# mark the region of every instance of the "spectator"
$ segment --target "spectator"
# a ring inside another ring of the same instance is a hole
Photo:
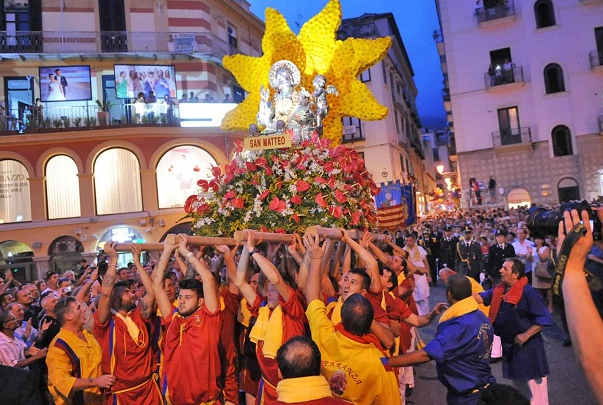
[[[197,103],[199,100],[197,96],[196,97],[193,91],[190,91],[189,96],[189,102],[193,103]]]
[[[46,356],[47,351],[44,349],[40,350],[34,347],[26,349],[26,345],[21,339],[15,337],[14,333],[20,326],[18,319],[13,313],[4,310],[0,315],[0,365],[22,368],[26,368],[33,362]],[[26,359],[25,352],[26,350],[30,356]]]
[[[206,95],[205,93],[204,103],[215,103],[215,99],[208,93]]]
[[[13,302],[7,306],[7,311],[13,314],[17,319],[19,323],[19,327],[14,331],[14,336],[21,340],[25,343],[26,349],[29,349],[38,338],[38,332],[36,328],[32,327],[32,322],[31,318],[27,321],[24,320],[24,311],[22,306],[18,302]]]
[[[179,101],[179,103],[187,103],[189,102],[188,97],[186,93],[183,93],[182,97]]]
[[[222,103],[232,103],[231,97],[230,94],[226,94],[224,100],[223,98]]]
[[[162,103],[165,107],[165,115],[166,123],[171,125],[174,121],[174,108],[175,104],[174,102],[169,95],[165,95],[162,101]]]

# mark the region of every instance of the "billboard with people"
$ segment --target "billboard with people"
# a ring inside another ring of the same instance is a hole
[[[148,98],[150,91],[153,91],[157,100],[162,99],[167,95],[172,98],[176,98],[176,79],[174,66],[170,65],[121,65],[115,64],[114,68],[116,95],[118,99],[133,99],[137,97],[139,93],[144,93],[145,100]]]
[[[91,82],[91,72],[89,64],[79,66],[51,66],[39,67],[40,98],[42,102],[69,101],[84,101],[92,99]]]

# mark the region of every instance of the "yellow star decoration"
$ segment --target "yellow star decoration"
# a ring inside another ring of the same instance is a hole
[[[334,146],[341,142],[343,130],[342,118],[348,116],[366,120],[383,120],[388,114],[387,108],[379,104],[365,84],[358,80],[359,74],[382,59],[391,45],[391,38],[365,39],[348,38],[344,41],[336,40],[337,30],[342,21],[341,6],[339,0],[330,0],[323,10],[303,25],[298,36],[293,33],[282,15],[271,7],[266,10],[266,30],[262,41],[263,57],[253,57],[242,55],[226,56],[223,61],[224,67],[233,73],[238,82],[249,94],[246,100],[225,116],[221,129],[246,130],[255,121],[260,99],[259,93],[261,84],[268,88],[268,74],[273,62],[284,59],[289,60],[297,65],[301,73],[301,86],[311,90],[313,78],[319,74],[325,75],[328,84],[336,86],[340,96],[328,95],[329,111],[323,123],[323,136],[332,140]]]

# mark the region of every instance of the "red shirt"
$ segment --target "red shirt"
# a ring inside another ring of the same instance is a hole
[[[172,311],[168,317],[163,319],[162,324],[167,327],[163,339],[163,348],[164,362],[162,379],[167,387],[166,394],[171,403],[179,405],[196,405],[202,402],[208,402],[218,397],[221,392],[218,382],[220,374],[220,359],[218,350],[221,313],[219,308],[211,314],[204,305],[190,316],[183,318],[176,312]]]
[[[256,354],[262,374],[262,379],[256,400],[256,404],[260,404],[269,405],[274,404],[277,400],[278,396],[276,392],[276,387],[280,379],[278,375],[278,367],[276,359],[268,358],[263,355],[263,341],[259,341],[256,347]],[[280,305],[283,313],[283,344],[293,336],[304,335],[305,329],[305,325],[307,322],[304,309],[299,301],[298,296],[293,289],[289,286],[289,298],[286,302],[279,294]],[[257,317],[261,306],[264,300],[259,294],[256,294],[256,298],[252,306],[248,306],[252,316]]]
[[[374,310],[374,320],[384,324],[389,325],[389,320],[388,313],[381,307],[381,303],[383,298],[383,292],[374,293],[368,290],[366,297],[372,305]]]
[[[98,319],[97,312],[94,316],[94,334],[101,347],[102,353],[101,367],[103,374],[113,374],[116,378],[116,382],[112,389],[113,392],[135,387],[148,380],[148,383],[135,390],[119,394],[119,403],[134,403],[148,405],[163,403],[155,381],[151,379],[155,365],[149,337],[149,332],[151,321],[143,319],[139,306],[128,315],[140,330],[137,342],[129,335],[125,322],[114,315],[101,324]],[[107,404],[113,403],[113,396],[109,395],[104,399]],[[111,357],[115,356],[115,367],[111,368]]]
[[[220,333],[220,349],[222,372],[222,376],[224,380],[224,396],[226,400],[234,403],[238,403],[238,386],[235,366],[236,358],[235,335],[235,323],[240,303],[240,298],[238,294],[233,293],[226,287],[221,291],[220,295],[224,301],[225,307],[222,313],[222,323]]]

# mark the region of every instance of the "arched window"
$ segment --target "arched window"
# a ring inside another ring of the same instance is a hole
[[[189,145],[181,145],[170,150],[163,155],[158,163],[156,171],[159,208],[183,207],[185,202],[188,197],[196,192],[198,180],[211,178],[211,171],[212,167],[217,166],[217,162],[208,152],[201,148]]]
[[[534,11],[536,22],[537,29],[543,28],[551,26],[556,25],[554,10],[551,0],[537,0],[534,5]]]
[[[142,204],[140,170],[139,162],[135,154],[128,150],[120,148],[114,148],[102,152],[97,158],[94,164],[94,177],[96,204],[96,211],[98,215],[132,212],[142,211]]]
[[[77,217],[81,216],[80,205],[80,199],[78,173],[78,169],[76,164],[72,158],[64,155],[53,156],[47,163],[45,172],[46,182],[46,190],[48,214],[49,219]]]
[[[565,91],[565,87],[563,74],[563,70],[560,65],[555,63],[551,63],[544,68],[544,78],[545,84],[546,94],[556,93]]]
[[[573,155],[573,151],[571,135],[569,128],[563,125],[560,125],[555,127],[552,131],[552,140],[553,144],[554,156],[556,157],[560,156]]]
[[[581,199],[579,185],[575,179],[571,178],[565,178],[560,181],[558,185],[559,203],[563,203],[571,201],[579,200]]]
[[[0,223],[10,223],[27,221],[31,221],[31,210],[29,174],[25,166],[16,160],[7,159],[5,160],[0,160]]]

